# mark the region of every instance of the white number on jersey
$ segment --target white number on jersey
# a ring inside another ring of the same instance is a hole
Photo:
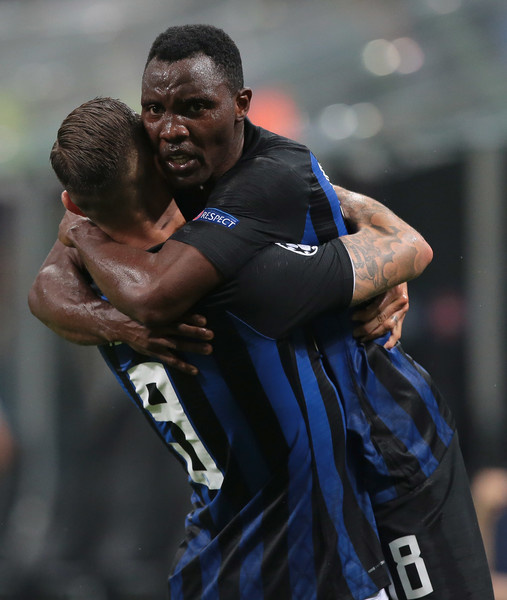
[[[220,489],[223,481],[223,475],[199,438],[189,419],[184,411],[170,380],[162,364],[155,362],[146,362],[137,365],[128,370],[128,374],[138,394],[142,400],[144,408],[151,413],[154,419],[159,422],[170,422],[181,431],[186,441],[190,444],[204,469],[193,469],[192,458],[181,444],[177,442],[171,443],[175,450],[185,459],[188,473],[194,482],[206,485],[210,489]],[[150,391],[149,386],[155,385],[158,391],[162,395],[164,402],[158,403],[154,405],[149,403]]]
[[[414,600],[429,595],[433,589],[423,558],[421,556],[420,548],[415,535],[408,535],[394,540],[388,544],[397,567],[397,571],[407,600]],[[408,575],[408,568],[415,569],[418,576],[420,585],[413,587]]]

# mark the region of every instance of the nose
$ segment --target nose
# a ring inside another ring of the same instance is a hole
[[[169,114],[164,116],[161,128],[160,127],[159,136],[164,140],[173,142],[188,137],[189,132],[182,120],[182,118],[177,115]]]

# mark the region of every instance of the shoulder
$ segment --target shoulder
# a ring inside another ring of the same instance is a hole
[[[255,142],[249,141],[242,156],[235,166],[222,176],[218,183],[216,190],[222,193],[240,185],[244,194],[248,188],[257,192],[271,194],[285,190],[291,193],[307,193],[310,181],[309,176],[312,170],[312,156],[310,150],[305,146],[294,141],[257,127],[257,134]]]
[[[254,125],[249,122],[245,123],[245,148],[240,163],[252,159],[262,157],[268,157],[274,160],[285,160],[289,158],[292,160],[296,157],[303,161],[310,161],[310,150],[304,144]]]

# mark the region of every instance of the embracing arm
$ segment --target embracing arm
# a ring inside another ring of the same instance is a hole
[[[122,322],[128,319],[94,292],[85,278],[77,250],[64,246],[61,242],[57,241],[46,258],[29,292],[28,302],[32,314],[61,337],[76,344],[89,345],[99,345],[117,339],[115,330],[118,320]]]
[[[213,336],[212,332],[205,327],[205,319],[197,315],[185,315],[185,323],[175,323],[158,330],[150,329],[134,321],[97,295],[90,286],[89,282],[84,273],[84,267],[76,250],[65,246],[58,240],[49,253],[36,278],[29,293],[28,301],[31,312],[48,327],[63,338],[73,343],[85,345],[99,345],[110,342],[125,342],[141,353],[153,356],[186,373],[196,374],[195,367],[181,360],[172,351],[181,350],[203,354],[209,354],[212,349],[208,342]]]
[[[214,266],[195,248],[187,244],[169,239],[158,252],[154,253],[117,243],[90,221],[67,212],[60,226],[59,238],[64,244],[76,248],[86,268],[100,289],[114,306],[134,320],[152,327],[164,326],[177,320],[201,298],[222,282],[223,278]]]
[[[344,211],[356,232],[315,247],[292,244],[277,244],[269,246],[239,271],[233,311],[265,335],[276,338],[283,335],[292,328],[303,323],[328,310],[342,310],[374,298],[380,298],[375,306],[366,308],[369,330],[358,336],[362,342],[380,336],[393,329],[386,323],[390,316],[379,319],[378,315],[395,313],[401,307],[396,298],[404,293],[404,287],[391,297],[380,296],[407,280],[419,276],[432,259],[432,250],[415,230],[378,202],[364,196],[340,190]],[[269,298],[269,310],[260,310],[266,303]],[[400,338],[397,334],[393,343],[385,347],[391,347]]]
[[[353,265],[355,277],[355,285],[351,305],[357,305],[378,295],[397,285],[418,277],[432,260],[433,254],[432,249],[418,232],[382,204],[368,197],[334,186],[340,197],[345,218],[358,232],[340,238],[347,249]]]

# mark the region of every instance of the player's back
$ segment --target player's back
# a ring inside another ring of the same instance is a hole
[[[177,556],[170,582],[172,597],[181,599],[235,597],[255,600],[274,597],[289,598],[369,597],[387,582],[369,498],[357,488],[355,476],[349,472],[345,457],[346,436],[339,397],[324,371],[310,335],[299,329],[281,342],[266,337],[235,316],[219,308],[206,311],[208,324],[215,332],[214,353],[210,356],[191,356],[200,373],[195,377],[185,375],[129,351],[128,347],[113,345],[104,351],[111,366],[158,433],[186,466],[193,491],[194,509],[187,519],[186,537]]]

